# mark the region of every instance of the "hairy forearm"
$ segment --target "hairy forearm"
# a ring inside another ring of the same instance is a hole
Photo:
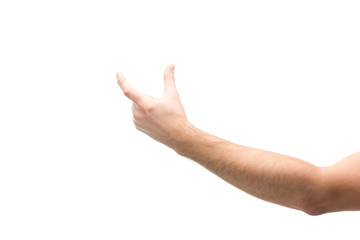
[[[267,201],[288,207],[304,211],[310,214],[317,214],[319,204],[322,196],[321,190],[321,177],[322,169],[299,159],[272,152],[262,150],[248,147],[236,144],[206,133],[196,128],[189,124],[182,133],[177,135],[177,141],[171,147],[178,153],[183,156],[193,160],[236,187],[254,196]],[[312,208],[316,205],[316,209]]]
[[[164,84],[165,88],[164,95],[160,98],[156,98],[138,91],[132,87],[123,74],[117,72],[117,80],[125,96],[132,100],[133,121],[137,129],[154,139],[170,147],[182,156],[192,159],[231,184],[248,193],[264,200],[292,208],[304,211],[309,214],[314,215],[328,212],[350,210],[360,210],[360,181],[359,166],[360,152],[354,154],[345,158],[333,166],[320,168],[299,159],[272,152],[262,150],[239,145],[206,133],[192,126],[188,121],[177,90],[175,85],[174,70],[174,65],[170,63],[164,71]]]

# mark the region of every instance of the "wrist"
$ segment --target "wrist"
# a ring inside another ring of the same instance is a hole
[[[216,151],[215,149],[220,145],[223,145],[224,141],[216,136],[209,134],[195,127],[191,124],[187,122],[175,138],[176,139],[175,143],[171,148],[180,155],[187,158],[191,159],[200,163],[204,158],[208,158],[209,154],[214,155]]]
[[[186,156],[187,154],[186,153],[191,149],[189,148],[195,144],[195,140],[199,138],[200,130],[195,127],[189,122],[188,121],[183,124],[181,129],[174,134],[173,139],[169,147],[171,148],[177,153],[182,156]]]

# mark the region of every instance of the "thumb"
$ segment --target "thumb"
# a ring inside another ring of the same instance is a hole
[[[164,74],[164,80],[165,90],[165,94],[170,92],[176,90],[174,74],[174,70],[175,66],[174,64],[169,64],[166,68]]]

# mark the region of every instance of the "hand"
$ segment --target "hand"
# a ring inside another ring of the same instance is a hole
[[[177,90],[175,85],[174,70],[175,66],[171,64],[166,67],[164,75],[164,80],[165,90],[164,95],[160,98],[156,98],[140,92],[133,88],[126,79],[123,74],[117,72],[117,80],[125,96],[129,98],[133,102],[132,106],[133,120],[136,128],[156,140],[170,147],[174,147],[176,141],[179,136],[189,124]]]

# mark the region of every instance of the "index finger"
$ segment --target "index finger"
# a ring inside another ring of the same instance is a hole
[[[128,82],[123,74],[119,72],[116,73],[118,83],[124,94],[127,97],[134,102],[138,104],[141,104],[142,98],[141,93],[139,92],[131,86],[132,85]]]

